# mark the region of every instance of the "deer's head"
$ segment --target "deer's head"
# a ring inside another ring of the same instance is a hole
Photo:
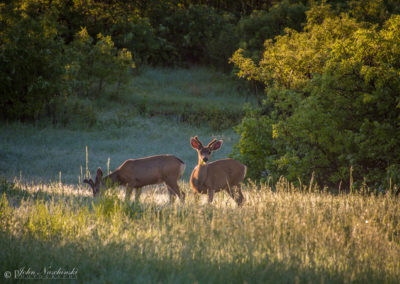
[[[221,148],[223,142],[222,140],[218,140],[215,138],[206,146],[204,147],[200,141],[197,136],[191,138],[190,142],[193,149],[195,149],[198,153],[198,159],[200,164],[204,164],[208,162],[210,159],[213,151],[215,151]]]
[[[103,178],[102,180],[103,173],[101,169],[102,168],[98,168],[96,174],[96,175],[94,183],[92,179],[84,179],[83,183],[88,183],[92,189],[93,195],[94,197],[98,195],[100,192],[101,187],[103,184]]]

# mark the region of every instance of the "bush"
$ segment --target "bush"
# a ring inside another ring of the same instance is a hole
[[[231,66],[228,61],[234,52],[239,46],[239,39],[238,35],[236,31],[236,19],[233,15],[229,14],[225,14],[221,16],[223,17],[222,22],[220,25],[220,29],[218,34],[208,40],[207,39],[205,54],[206,54],[205,63],[215,67],[220,68],[226,71],[231,70]]]
[[[2,23],[0,31],[0,99],[1,119],[22,120],[24,121],[36,119],[45,112],[46,103],[52,98],[59,96],[64,87],[62,77],[64,73],[63,62],[63,44],[56,31],[51,20],[46,18],[38,19],[32,18],[22,10],[13,9],[13,5],[2,6],[0,10],[0,19]]]
[[[118,48],[126,48],[132,53],[134,61],[138,64],[158,64],[162,65],[167,63],[171,65],[178,56],[177,52],[167,41],[156,34],[157,29],[152,26],[147,18],[133,17],[126,20],[122,20],[115,23],[111,29],[112,38]]]
[[[220,51],[214,50],[223,46],[229,48],[221,53],[225,56],[230,56],[234,50],[235,45],[228,47],[228,43],[232,43],[235,38],[232,24],[233,18],[228,15],[222,16],[214,9],[210,7],[201,5],[193,5],[186,9],[179,9],[170,15],[166,15],[160,22],[158,32],[159,37],[166,39],[170,46],[172,46],[178,55],[181,62],[200,63],[208,62]],[[225,43],[221,41],[229,40]]]
[[[300,31],[304,22],[306,21],[305,10],[306,12],[306,7],[302,2],[291,4],[290,1],[286,0],[281,2],[280,2],[274,6],[268,11],[262,10],[255,10],[248,16],[242,17],[237,26],[240,41],[239,46],[246,51],[246,55],[255,61],[258,62],[262,55],[264,48],[263,44],[266,39],[271,39],[278,35],[283,34],[285,28],[291,28]]]
[[[338,17],[332,15],[327,17],[320,23],[310,20],[302,33],[290,30],[283,36],[277,37],[275,42],[267,41],[264,55],[258,66],[250,59],[243,56],[239,49],[231,59],[240,69],[239,76],[262,82],[266,87],[266,97],[261,110],[249,113],[236,130],[242,135],[235,154],[249,165],[249,175],[260,179],[267,173],[272,176],[286,175],[291,181],[308,181],[313,174],[319,184],[335,187],[341,184],[349,186],[354,181],[360,183],[364,182],[377,187],[399,179],[400,173],[395,171],[400,165],[400,144],[395,142],[400,140],[398,121],[400,114],[400,100],[398,96],[400,89],[399,73],[400,69],[400,16],[392,16],[381,29],[358,23],[345,15]],[[316,11],[310,10],[309,15],[316,16]]]
[[[382,24],[389,19],[390,15],[395,14],[400,14],[400,2],[396,0],[377,1],[375,0],[364,0],[362,1],[350,1],[349,6],[349,12],[351,15],[359,20],[374,23]]]
[[[86,29],[82,27],[82,30],[76,35],[75,39],[68,48],[67,50],[70,61],[66,67],[67,73],[66,79],[74,93],[84,97],[100,97],[104,89],[104,85],[111,84],[117,81],[117,88],[116,93],[118,93],[121,84],[127,83],[131,68],[135,67],[133,62],[131,53],[125,49],[118,51],[113,42],[110,36],[104,36],[100,33],[97,37],[97,42],[95,43],[88,33]]]

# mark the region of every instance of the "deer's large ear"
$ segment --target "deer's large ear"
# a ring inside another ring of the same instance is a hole
[[[94,184],[93,180],[91,179],[87,180],[89,179],[84,179],[83,182],[89,184],[92,188],[93,189],[95,185]]]
[[[100,179],[103,175],[102,169],[99,167],[97,170],[96,177],[100,177]]]
[[[216,151],[216,150],[220,149],[223,143],[223,140],[218,140],[211,145],[211,149],[212,151]]]
[[[192,148],[194,148],[196,150],[200,150],[201,146],[201,144],[196,135],[194,138],[193,136],[190,140],[190,141]]]

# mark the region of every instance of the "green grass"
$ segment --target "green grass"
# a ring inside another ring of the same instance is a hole
[[[212,205],[207,205],[204,197],[199,201],[194,198],[186,181],[180,185],[188,194],[185,204],[178,202],[169,205],[167,194],[156,186],[143,193],[139,204],[128,204],[123,201],[123,194],[110,192],[104,197],[94,200],[78,185],[65,185],[56,183],[32,185],[17,181],[14,185],[3,181],[1,187],[3,195],[0,204],[0,269],[2,273],[25,267],[35,271],[43,271],[44,267],[61,268],[65,270],[78,269],[77,282],[86,283],[305,283],[397,283],[400,278],[400,205],[398,198],[391,195],[333,195],[326,193],[301,193],[281,179],[275,192],[268,187],[257,188],[249,184],[244,191],[247,202],[241,209],[224,193],[218,193]]]
[[[134,77],[130,84],[130,90],[133,94],[127,95],[135,100],[135,97],[146,97],[149,101],[165,105],[165,109],[177,104],[203,104],[208,106],[212,104],[220,108],[225,108],[237,111],[241,110],[243,105],[246,101],[245,95],[239,91],[241,85],[236,79],[231,76],[200,67],[193,67],[188,69],[154,68],[144,68],[139,76]]]
[[[142,115],[153,116],[167,116],[174,117],[180,121],[187,122],[197,126],[210,126],[214,129],[224,129],[232,127],[238,123],[243,115],[243,107],[246,103],[255,104],[255,98],[248,95],[242,83],[232,76],[201,67],[194,67],[187,69],[161,68],[144,68],[140,70],[138,75],[134,76],[125,90],[113,105],[118,108],[121,103],[128,106],[123,111],[126,113],[133,112],[137,112]],[[108,106],[109,102],[101,103]]]

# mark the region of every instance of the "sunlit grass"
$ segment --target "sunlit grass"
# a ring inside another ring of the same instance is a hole
[[[392,195],[370,195],[356,194],[334,195],[324,192],[306,193],[294,188],[290,189],[285,182],[278,183],[275,191],[266,186],[258,188],[253,185],[246,186],[244,192],[246,203],[239,209],[227,194],[219,192],[211,205],[207,204],[205,195],[196,200],[186,182],[180,182],[181,187],[187,194],[187,201],[183,204],[178,200],[170,205],[166,189],[161,186],[153,186],[146,189],[138,204],[123,202],[124,193],[119,189],[108,191],[103,198],[93,199],[85,187],[55,183],[31,185],[15,179],[15,185],[2,180],[0,210],[1,217],[0,238],[0,269],[8,272],[23,266],[39,270],[42,266],[78,267],[78,282],[137,282],[141,283],[168,282],[175,283],[209,282],[331,283],[396,283],[400,276],[400,203],[398,198]]]

